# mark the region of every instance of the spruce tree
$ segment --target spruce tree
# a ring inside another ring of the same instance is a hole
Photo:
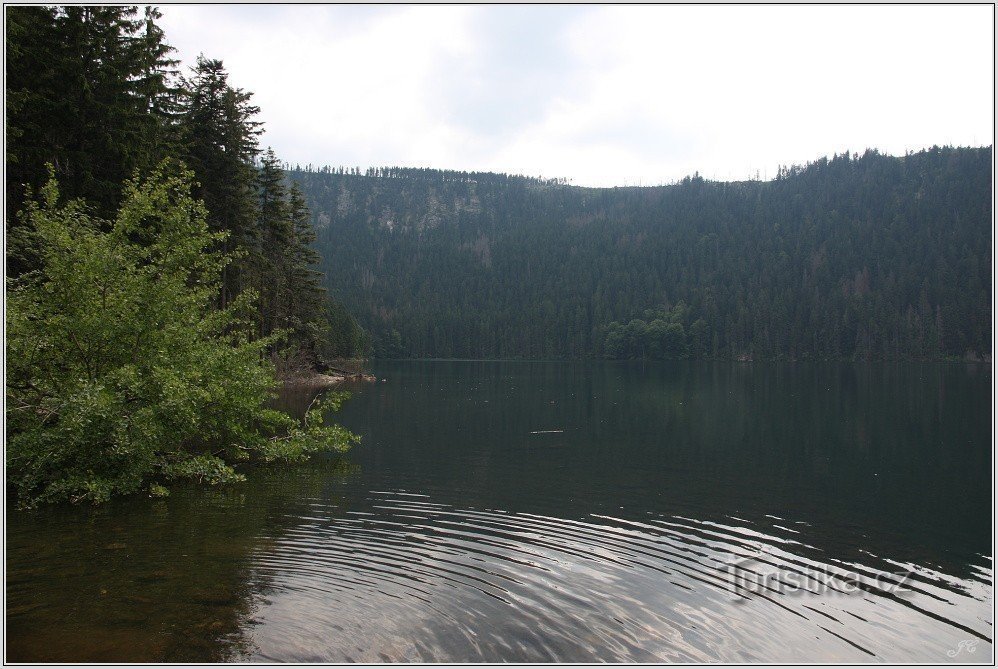
[[[178,60],[171,56],[176,50],[166,42],[164,30],[156,23],[163,16],[156,7],[146,7],[140,33],[135,40],[134,46],[140,70],[136,84],[137,99],[144,112],[141,117],[146,128],[143,143],[150,155],[148,167],[172,153],[177,146],[180,119],[181,115]]]
[[[292,239],[288,251],[287,303],[289,314],[289,324],[295,331],[298,345],[315,357],[319,355],[322,340],[331,334],[326,314],[328,310],[326,290],[323,286],[324,274],[317,269],[322,257],[313,247],[316,236],[311,224],[311,217],[300,186],[293,181],[289,193],[289,210],[292,229]]]
[[[285,329],[288,325],[287,303],[289,290],[287,261],[293,233],[284,175],[278,159],[269,147],[262,157],[257,176],[257,184],[259,204],[255,242],[249,253],[256,285],[260,295],[260,335],[267,336],[279,329]]]
[[[260,122],[254,120],[260,109],[249,103],[252,94],[230,86],[222,61],[207,59],[200,55],[190,77],[182,78],[181,117],[181,156],[196,175],[198,182],[193,195],[205,202],[208,212],[208,222],[213,231],[229,232],[222,249],[226,254],[255,245],[255,179],[253,161],[258,153],[258,138],[262,131]],[[225,270],[219,296],[219,304],[223,309],[244,287],[246,266],[243,261],[238,261]]]
[[[45,164],[52,163],[67,195],[86,199],[99,215],[115,210],[121,193],[121,183],[137,171],[146,171],[171,152],[171,139],[165,129],[169,123],[170,101],[174,95],[171,50],[156,22],[161,15],[150,7],[142,20],[136,19],[136,7],[61,7],[15,7],[7,8],[6,59],[7,127],[7,218],[10,237],[19,240],[10,251],[8,273],[14,277],[35,266],[37,258],[17,227],[15,212],[24,204],[25,187],[40,188],[46,177]]]

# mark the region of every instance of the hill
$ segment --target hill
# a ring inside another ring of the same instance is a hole
[[[311,211],[328,286],[372,335],[375,355],[390,357],[572,358],[594,357],[806,359],[926,359],[991,356],[991,148],[934,148],[896,158],[877,153],[845,154],[782,170],[774,181],[712,182],[696,176],[660,187],[583,188],[556,181],[498,174],[398,168],[359,170],[294,168],[287,172],[301,186]]]

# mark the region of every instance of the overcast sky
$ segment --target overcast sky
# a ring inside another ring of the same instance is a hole
[[[375,7],[366,6],[197,5],[161,7],[164,30],[187,67],[201,54],[224,61],[233,85],[253,91],[267,129],[263,141],[289,162],[354,166],[395,165],[498,171],[568,178],[577,185],[657,184],[674,181],[694,172],[720,180],[773,176],[779,165],[807,162],[831,153],[875,147],[892,155],[937,144],[985,146],[994,142],[993,10],[991,6],[674,7],[454,6]]]

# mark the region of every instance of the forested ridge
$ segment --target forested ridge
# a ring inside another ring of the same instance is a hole
[[[840,155],[785,169],[772,181],[712,182],[695,175],[675,184],[656,187],[582,188],[559,181],[498,174],[401,168],[355,169],[288,166],[291,180],[300,184],[312,215],[329,287],[373,336],[375,355],[390,357],[553,358],[892,359],[991,358],[991,148],[933,148],[896,157],[870,152]]]

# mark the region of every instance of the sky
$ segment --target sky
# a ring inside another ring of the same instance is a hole
[[[709,179],[772,178],[780,165],[801,164],[832,154],[873,148],[894,155],[935,145],[980,146],[994,144],[994,7],[988,6],[533,6],[161,5],[166,36],[187,68],[201,54],[224,61],[232,85],[252,91],[266,130],[261,142],[289,163],[340,166],[407,166],[492,171],[561,178],[583,186],[668,184],[696,172]]]

